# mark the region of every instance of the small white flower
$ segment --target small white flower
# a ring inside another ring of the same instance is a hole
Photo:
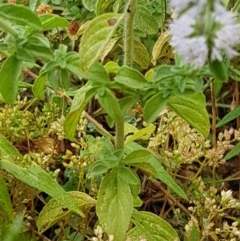
[[[190,37],[190,35],[192,35],[194,30],[193,30],[192,26],[195,22],[194,19],[189,19],[188,16],[184,15],[178,19],[174,20],[174,21],[171,26],[170,30],[171,36],[172,34],[171,44],[173,48],[175,48],[177,53],[182,56],[184,62],[193,64],[197,67],[202,67],[206,61],[207,59],[208,54],[208,50],[206,42],[206,40],[203,36],[195,37]]]
[[[227,191],[223,190],[221,191],[222,201],[223,202],[229,201],[232,197],[232,191],[230,190]]]
[[[240,25],[236,23],[235,18],[236,17],[233,13],[229,12],[227,12],[223,6],[219,4],[215,5],[216,14],[215,19],[221,26],[221,27],[216,33],[216,35],[214,41],[214,46],[212,50],[211,60],[216,59],[221,60],[222,58],[220,54],[220,50],[224,51],[228,58],[231,58],[239,54],[232,48],[235,46],[240,43]]]
[[[170,0],[170,3],[173,8],[175,8],[175,11],[178,13],[184,10],[188,7],[192,5],[195,5],[196,8],[194,9],[198,9],[200,12],[202,9],[202,8],[205,4],[207,0]]]
[[[177,13],[182,13],[170,26],[170,31],[172,38],[170,43],[177,53],[182,56],[184,62],[191,64],[198,68],[202,68],[207,61],[210,52],[211,53],[210,60],[222,60],[221,52],[225,53],[228,58],[232,58],[238,54],[233,48],[240,43],[240,24],[236,23],[236,16],[232,12],[228,12],[221,3],[221,0],[215,0],[214,5],[214,9],[209,16],[204,15],[207,4],[210,3],[206,0],[171,0],[171,3]],[[212,29],[209,29],[210,25]]]

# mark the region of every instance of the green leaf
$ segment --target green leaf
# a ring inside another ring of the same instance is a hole
[[[43,232],[52,226],[58,221],[62,218],[68,215],[71,211],[69,210],[64,208],[64,206],[59,203],[54,199],[51,199],[44,207],[40,213],[38,217],[37,222],[38,231],[41,233]],[[74,191],[72,191],[67,193],[72,200],[76,203],[78,207],[84,210],[86,209],[87,210],[92,207],[96,205],[96,200],[91,197],[88,195],[82,192]]]
[[[128,232],[126,237],[131,239],[133,241],[138,241],[142,239],[145,239],[149,241],[177,241],[181,240],[178,237],[177,233],[170,224],[158,216],[152,213],[142,211],[140,212],[134,209],[132,221],[137,226],[134,228],[129,232]]]
[[[144,149],[140,150],[142,149],[134,151],[127,155],[123,161],[121,162],[127,165],[130,165],[136,163],[143,162],[147,162],[151,157],[152,159],[152,154],[148,151]]]
[[[187,95],[179,95],[170,97],[167,104],[169,107],[171,109],[188,122],[191,126],[195,128],[205,137],[207,137],[209,133],[210,126],[208,114],[205,107],[206,107],[206,102],[204,94],[200,92],[196,93]]]
[[[66,69],[70,71],[72,73],[79,77],[84,77],[84,73],[82,71],[79,66],[80,66],[80,63],[79,58],[71,61],[68,61],[66,65]]]
[[[135,167],[136,167],[136,168],[141,170],[149,176],[155,178],[156,178],[157,174],[156,170],[155,169],[150,162],[136,162],[130,165]]]
[[[32,187],[44,192],[51,196],[59,202],[60,204],[83,217],[85,217],[85,216],[82,211],[72,199],[67,194],[57,182],[45,171],[39,166],[35,164],[32,167],[28,168],[24,168],[17,165],[7,160],[1,160],[0,162],[3,169],[4,169],[8,172],[13,175],[18,179]]]
[[[24,216],[24,214],[22,211],[21,213],[17,213],[14,218],[13,222],[11,224],[5,225],[5,223],[1,223],[1,240],[5,241],[22,240],[26,240],[26,236],[21,235],[22,233],[22,228]]]
[[[240,153],[240,141],[236,146],[225,155],[224,159],[227,160],[228,160],[237,155]]]
[[[155,169],[156,175],[154,175],[154,172],[150,172],[150,168],[149,171],[149,172],[153,177],[157,178],[163,182],[168,186],[177,194],[182,198],[186,200],[188,200],[188,199],[185,193],[174,180],[158,161],[153,157],[152,158],[148,160],[148,161],[153,168]],[[138,144],[134,142],[132,142],[125,145],[125,152],[130,153],[136,150],[143,150],[144,148]],[[137,162],[136,165],[138,165]]]
[[[119,71],[115,78],[115,79],[117,82],[134,89],[142,89],[145,85],[147,82],[147,81],[143,75],[138,71],[130,67],[126,66],[122,66]]]
[[[96,93],[98,87],[94,86],[92,82],[89,81],[89,82],[77,91],[74,97],[71,108],[70,112],[67,116],[64,123],[64,130],[68,139],[73,140],[78,122],[81,115],[83,111],[87,104],[90,100]]]
[[[132,96],[127,96],[122,98],[119,100],[119,104],[123,114],[127,113],[130,109],[132,107],[136,104],[137,100],[139,99],[137,95],[130,95]]]
[[[133,133],[132,135],[128,135],[126,138],[125,143],[126,144],[133,141],[138,140],[148,140],[156,128],[155,125],[151,124],[144,128],[139,130],[136,128],[137,129],[130,128],[130,124],[126,123],[124,125],[125,128],[131,129],[131,132],[129,129],[129,133],[125,133],[125,135],[128,134]]]
[[[214,82],[214,97],[217,98],[223,86],[224,82],[216,79],[215,78],[213,84]]]
[[[133,211],[133,199],[130,188],[129,184],[122,179],[117,169],[113,169],[110,173],[105,176],[101,184],[99,189],[97,202],[96,209],[97,215],[99,219],[99,223],[108,234],[114,235],[114,241],[124,241],[125,234],[129,227],[130,221],[131,216]]]
[[[157,177],[157,173],[154,167],[152,166],[150,161],[148,161],[152,158],[152,154],[148,151],[144,149],[139,149],[129,153],[121,162],[122,163],[126,165],[128,165],[136,167],[147,173],[153,177]]]
[[[167,185],[169,187],[178,195],[185,200],[188,200],[188,198],[184,191],[181,188],[176,182],[169,174],[160,163],[161,162],[157,161],[153,156],[149,161],[152,166],[154,167],[157,174],[156,177],[157,178]]]
[[[110,13],[106,13],[99,16],[98,16],[92,20],[85,31],[81,40],[79,51],[80,53],[80,66],[82,70],[86,73],[94,62],[98,59],[105,47],[108,43],[112,36],[115,31],[123,18],[123,14]],[[111,25],[110,21],[114,21],[116,23],[112,24]]]
[[[95,10],[95,6],[97,2],[97,0],[83,0],[82,3],[87,10],[91,12],[93,12]]]
[[[143,114],[144,120],[148,123],[150,123],[154,121],[160,113],[165,106],[168,100],[168,98],[163,98],[163,96],[161,92],[159,92],[151,97],[146,103],[144,107]]]
[[[158,23],[156,19],[152,16],[151,12],[146,9],[146,8],[142,6],[138,6],[138,10],[136,13],[135,20],[135,24],[139,30],[147,34],[154,34],[158,32]]]
[[[16,4],[1,4],[0,11],[0,17],[1,17],[10,21],[15,21],[22,24],[33,27],[35,29],[40,30],[42,29],[42,25],[37,15],[32,11],[28,8],[24,6]]]
[[[104,66],[104,67],[107,73],[110,74],[108,73],[113,73],[117,74],[120,68],[118,64],[116,62],[110,61]]]
[[[5,213],[9,220],[12,221],[14,220],[13,211],[13,210],[10,197],[8,191],[7,187],[5,182],[1,176],[0,174],[0,207]]]
[[[154,77],[154,81],[157,82],[165,81],[165,80],[169,78],[173,78],[177,74],[171,71],[172,67],[171,65],[161,65],[157,70],[155,73]]]
[[[119,164],[119,160],[123,157],[121,156],[117,156],[117,154],[122,154],[123,156],[123,152],[120,151],[120,153],[114,153],[114,150],[112,150],[113,147],[111,146],[112,144],[108,137],[104,142],[104,147],[100,154],[97,154],[97,157],[101,156],[101,160],[98,160],[92,163],[89,168],[88,173],[88,178],[90,179],[96,176],[101,175],[107,172],[108,170],[113,168]]]
[[[152,82],[153,81],[155,72],[154,69],[152,69],[148,70],[145,74],[145,77],[147,81]]]
[[[89,168],[87,178],[90,179],[94,178],[95,177],[106,173],[110,168],[110,167],[106,165],[104,161],[100,160],[98,160],[91,164],[91,166]]]
[[[44,98],[44,91],[46,80],[46,74],[43,74],[39,76],[38,75],[37,79],[35,79],[32,89],[34,96],[35,96],[41,100],[44,100],[45,96]]]
[[[119,179],[120,177],[123,181],[128,183],[130,187],[132,195],[134,198],[138,197],[139,194],[141,189],[141,183],[139,178],[137,174],[132,170],[130,168],[118,166],[118,171]]]
[[[215,79],[221,81],[227,81],[228,79],[228,77],[226,67],[223,62],[217,61],[219,60],[215,60],[212,62],[210,62],[209,67],[212,74],[214,78]]]
[[[233,120],[239,116],[240,116],[240,106],[238,107],[237,107],[230,112],[226,115],[217,123],[216,128],[218,128],[224,125],[225,124],[226,124]]]
[[[53,54],[50,49],[51,48],[38,44],[28,44],[27,46],[26,44],[25,51],[26,49],[29,53],[31,55],[38,59],[42,59],[46,61],[50,60],[53,56]],[[21,59],[20,57],[19,59]]]
[[[65,90],[67,91],[70,87],[71,83],[70,81],[70,77],[68,71],[66,69],[62,68],[61,68],[60,72],[60,76],[61,84],[64,89]]]
[[[105,84],[110,83],[110,80],[108,75],[104,67],[97,61],[90,67],[87,77],[88,79],[94,82],[96,82],[104,85]]]
[[[147,69],[149,65],[150,60],[149,55],[149,54],[146,48],[142,43],[138,41],[134,41],[133,56],[134,61],[141,66],[142,69]]]
[[[64,18],[54,14],[42,14],[44,15],[40,15],[39,18],[42,24],[43,31],[49,30],[55,28],[65,28],[69,27],[69,22]]]
[[[118,102],[116,98],[108,88],[104,88],[103,90],[103,94],[99,93],[98,96],[98,100],[100,104],[105,110],[110,117],[115,121],[121,119],[123,115],[122,111]],[[100,93],[100,90],[99,91]]]
[[[30,0],[29,2],[29,6],[32,11],[34,11],[35,10],[37,5],[38,5],[38,0]]]
[[[22,158],[22,156],[16,148],[1,134],[0,135],[0,159],[4,157],[5,158],[11,158],[12,160],[17,157],[20,158]]]
[[[17,59],[15,55],[8,57],[5,61],[0,71],[0,92],[3,98],[7,103],[12,104],[14,103],[17,95],[18,89],[18,79],[20,75],[22,68],[22,61]]]
[[[22,61],[25,62],[33,63],[35,61],[33,56],[24,46],[23,48],[19,48],[16,53],[16,57],[17,59]]]
[[[186,232],[184,236],[184,241],[187,241],[200,240],[200,232],[199,228],[197,224],[194,224],[191,228],[190,226],[190,232],[189,230],[187,235]]]

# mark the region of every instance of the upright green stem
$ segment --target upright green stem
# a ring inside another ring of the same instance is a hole
[[[164,31],[164,24],[165,20],[166,8],[166,4],[165,0],[161,0],[162,11],[161,22],[161,35]]]
[[[133,50],[133,41],[134,33],[133,35],[134,18],[137,6],[137,0],[129,0],[128,4],[126,5],[125,14],[124,36],[124,53],[125,51],[124,58],[124,64],[128,66],[132,66]],[[124,112],[123,115],[122,119],[118,120],[116,123],[116,149],[123,149],[124,147]]]
[[[137,0],[129,0],[129,2],[126,7],[125,12],[125,17],[126,17],[124,29],[124,47],[125,55],[124,64],[128,66],[130,66],[132,65],[133,47],[133,41],[134,35],[133,33],[134,19],[137,6]]]

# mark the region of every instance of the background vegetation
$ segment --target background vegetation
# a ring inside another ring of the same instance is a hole
[[[240,205],[239,172],[240,133],[239,80],[239,56],[229,59],[210,61],[200,68],[185,64],[170,45],[169,25],[174,17],[169,1],[163,0],[71,0],[9,0],[0,2],[0,206],[0,238],[5,241],[26,240],[57,240],[61,241],[102,240],[194,241],[199,240],[240,240]],[[227,10],[237,13],[240,1],[222,1]]]

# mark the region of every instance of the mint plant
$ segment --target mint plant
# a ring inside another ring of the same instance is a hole
[[[153,213],[141,211],[142,201],[139,196],[141,191],[141,180],[136,169],[153,181],[159,180],[167,185],[171,191],[187,202],[188,198],[185,192],[158,160],[157,155],[136,141],[142,135],[135,128],[133,136],[138,132],[139,137],[126,138],[126,127],[125,118],[128,113],[137,103],[141,104],[143,121],[148,124],[154,123],[162,111],[166,108],[186,121],[198,134],[203,143],[208,143],[210,124],[203,90],[210,83],[214,99],[215,85],[227,80],[227,69],[231,67],[229,59],[238,53],[233,49],[239,42],[238,38],[234,39],[230,38],[230,32],[237,33],[239,26],[234,19],[235,15],[227,11],[220,1],[169,1],[177,16],[170,25],[170,32],[164,31],[164,22],[170,6],[164,1],[156,1],[155,5],[161,9],[149,11],[141,1],[134,0],[124,1],[91,1],[64,5],[70,12],[61,13],[73,21],[80,20],[80,24],[72,22],[70,26],[66,18],[53,14],[54,8],[62,10],[60,1],[50,1],[37,7],[32,1],[30,5],[36,13],[25,6],[7,3],[0,6],[0,27],[4,32],[4,40],[0,43],[1,55],[4,59],[0,71],[0,93],[4,102],[13,105],[22,86],[29,88],[38,100],[45,101],[45,98],[60,97],[63,110],[61,119],[50,126],[61,140],[68,139],[76,152],[76,157],[70,151],[61,157],[66,168],[77,167],[79,180],[86,173],[87,181],[98,180],[96,200],[86,193],[76,190],[67,192],[54,180],[50,174],[34,162],[30,164],[20,164],[24,158],[4,136],[0,135],[1,149],[1,169],[13,175],[18,179],[34,188],[47,194],[53,198],[43,208],[36,223],[41,234],[62,219],[67,220],[73,212],[78,216],[81,224],[87,225],[87,218],[91,208],[95,207],[99,228],[95,228],[95,238],[121,241],[126,240],[180,240],[178,233],[168,222]],[[97,122],[98,129],[104,130],[104,135],[99,142],[95,141],[84,132],[83,141],[75,134],[79,124],[79,119],[84,116],[93,123],[92,117],[85,111],[92,101],[98,103],[106,115],[107,128],[115,129],[114,137]],[[4,181],[1,177],[0,186],[3,194],[0,198],[1,207],[11,222],[14,220],[13,211]],[[48,32],[67,30],[71,38],[71,46],[59,40],[57,49],[50,44]],[[185,239],[190,240],[194,237],[200,237],[199,226],[194,220],[194,225],[188,224]],[[165,52],[163,56],[174,56],[174,64],[158,64],[169,40],[173,50],[169,52]],[[22,72],[29,72],[27,67],[38,73],[30,72],[35,81],[31,84],[24,85]],[[213,114],[213,148],[217,148],[216,131],[216,116]],[[110,62],[107,56],[111,51],[121,52],[121,56],[115,55]],[[81,80],[81,86],[76,89],[71,81],[75,78]],[[79,53],[74,50],[73,46],[80,36]],[[84,166],[80,161],[90,156],[91,160]],[[179,138],[174,137],[174,149],[180,142]],[[172,123],[167,123],[162,133],[169,135],[165,132]],[[198,159],[209,153],[205,152],[194,157]],[[151,35],[155,35],[156,43],[151,43]],[[231,117],[227,116],[227,121],[237,115],[234,111]],[[152,51],[152,65],[148,53]],[[156,14],[160,18],[152,17],[151,12]],[[161,35],[157,37],[158,29],[161,29]],[[66,111],[63,105],[71,105]],[[205,79],[209,79],[209,83],[205,84]],[[195,216],[199,214],[193,208]],[[202,234],[202,240],[208,235]],[[76,9],[78,5],[82,14]],[[224,149],[222,156],[229,148]],[[222,58],[222,52],[227,56]],[[205,168],[205,161],[201,167]],[[150,135],[155,131],[151,130]],[[69,159],[69,163],[64,162]]]

